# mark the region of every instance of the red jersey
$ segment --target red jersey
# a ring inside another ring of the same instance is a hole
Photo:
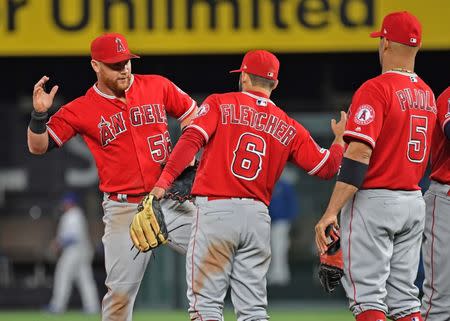
[[[450,121],[450,86],[437,98],[438,120],[434,132],[431,147],[431,159],[432,171],[430,178],[443,184],[450,184],[450,142],[444,134],[444,128]]]
[[[362,141],[371,146],[373,150],[367,174],[362,185],[361,189],[378,188],[397,190],[420,190],[418,183],[422,177],[427,165],[432,135],[436,121],[436,106],[433,91],[416,74],[396,71],[388,71],[379,76],[368,81],[361,86],[354,95],[348,115],[348,120],[344,138],[348,142],[354,140]]]
[[[80,134],[86,143],[93,155],[97,165],[101,191],[129,194],[136,194],[150,191],[161,172],[161,164],[166,161],[171,150],[171,144],[166,113],[176,118],[180,121],[189,116],[196,106],[196,102],[165,77],[154,75],[132,75],[130,87],[126,91],[126,104],[115,97],[102,93],[95,85],[87,91],[85,95],[76,99],[60,108],[50,119],[47,125],[49,134],[58,145],[62,145],[76,134]]]
[[[269,205],[274,184],[278,179],[287,161],[291,161],[312,175],[318,172],[324,165],[330,155],[329,151],[318,146],[305,128],[295,121],[266,97],[262,97],[260,93],[240,92],[214,94],[208,97],[198,110],[197,115],[189,127],[197,129],[204,137],[207,143],[205,147],[192,190],[193,195],[210,196],[256,198]]]

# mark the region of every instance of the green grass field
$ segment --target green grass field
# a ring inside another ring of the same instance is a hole
[[[297,311],[291,310],[274,310],[270,311],[271,321],[350,321],[354,320],[350,313],[345,310],[333,310],[327,309],[323,311],[306,309]],[[99,316],[86,315],[81,313],[71,312],[61,315],[52,315],[37,311],[21,312],[17,311],[3,312],[0,311],[0,320],[3,321],[96,321],[101,320]],[[187,313],[183,311],[172,312],[156,311],[158,312],[144,311],[140,311],[135,313],[133,321],[189,321]],[[225,317],[225,321],[235,321],[236,319],[231,311],[227,311]]]

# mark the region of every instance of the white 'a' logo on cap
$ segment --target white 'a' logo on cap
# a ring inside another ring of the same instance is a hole
[[[117,47],[117,52],[124,52],[126,51],[124,46],[120,38],[115,38],[115,40]]]
[[[269,77],[273,77],[274,75],[274,73],[272,72],[268,72],[267,75]]]
[[[416,44],[417,43],[417,39],[413,37],[411,38],[410,39],[410,43]]]

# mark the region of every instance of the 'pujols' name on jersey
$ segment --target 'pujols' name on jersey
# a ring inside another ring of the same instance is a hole
[[[397,97],[402,110],[406,111],[407,108],[411,109],[415,109],[428,111],[437,114],[436,104],[434,100],[434,95],[429,90],[417,89],[411,90],[411,88],[406,88],[397,91],[396,94]]]

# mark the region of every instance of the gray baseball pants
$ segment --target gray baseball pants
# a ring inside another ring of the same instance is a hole
[[[133,244],[129,235],[129,228],[133,218],[137,211],[138,204],[112,201],[105,195],[103,206],[104,212],[103,221],[106,226],[102,240],[104,246],[105,256],[106,279],[105,284],[108,290],[102,301],[102,321],[131,321],[134,303],[145,271],[151,256],[151,252],[141,253],[135,258],[137,249],[130,250]],[[165,215],[166,224],[169,231],[174,230],[168,234],[171,241],[167,244],[178,252],[186,251],[190,233],[193,216],[195,212],[195,206],[190,202],[179,203],[171,200],[162,200],[161,205]]]
[[[383,312],[390,318],[394,320],[419,311],[420,307],[417,288],[414,284],[417,272],[425,218],[425,204],[420,191],[404,191],[380,189],[359,190],[353,198],[349,200],[342,210],[341,215],[341,242],[343,253],[345,275],[342,280],[349,302],[350,309],[355,316],[367,310],[378,310]]]

